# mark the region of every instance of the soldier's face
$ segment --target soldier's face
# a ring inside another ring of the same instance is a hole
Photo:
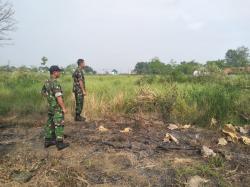
[[[85,62],[81,62],[83,63],[80,63],[80,66],[83,70],[85,66]]]
[[[56,78],[59,78],[60,76],[60,71],[55,71],[54,73]]]

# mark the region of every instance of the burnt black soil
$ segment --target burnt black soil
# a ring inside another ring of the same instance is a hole
[[[43,146],[43,129],[41,125],[33,127],[25,124],[20,125],[0,124],[0,186],[110,186],[185,186],[192,175],[197,175],[209,181],[203,186],[247,186],[250,181],[250,147],[241,143],[230,143],[225,146],[216,145],[219,138],[224,136],[219,130],[213,130],[196,128],[169,130],[168,125],[160,121],[140,121],[121,119],[116,121],[112,120],[104,120],[92,121],[83,123],[79,122],[75,123],[67,122],[65,126],[65,141],[70,143],[70,147],[61,151],[57,151],[56,147],[52,146],[46,149]],[[213,158],[204,158],[201,154],[201,149],[204,144],[212,149],[218,155]],[[163,142],[163,139],[166,133],[170,133],[179,140],[179,144]],[[27,180],[22,181],[18,178],[18,174],[23,177],[24,174],[28,174]],[[129,127],[133,130],[128,133],[123,133],[119,131]],[[101,125],[108,129],[106,132],[100,132],[98,129]]]

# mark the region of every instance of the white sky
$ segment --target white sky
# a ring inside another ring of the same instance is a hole
[[[13,45],[0,47],[0,65],[7,65],[9,60],[11,65],[40,65],[42,56],[46,56],[49,60],[48,65],[56,64],[61,66],[65,66],[76,62],[77,58],[84,58],[89,66],[100,72],[104,70],[109,70],[116,69],[120,72],[127,72],[133,69],[136,63],[140,61],[147,61],[156,56],[166,63],[173,59],[177,61],[187,60],[194,60],[204,64],[207,60],[223,59],[227,50],[231,48],[235,49],[240,46],[250,47],[250,0],[35,0],[9,0],[13,5],[16,12],[15,17],[18,22],[18,30],[10,35],[13,39]]]

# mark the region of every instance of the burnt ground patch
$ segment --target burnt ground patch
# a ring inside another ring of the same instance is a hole
[[[66,186],[70,184],[74,186],[96,186],[100,185],[115,186],[181,186],[185,185],[191,176],[198,175],[208,180],[206,186],[244,186],[249,180],[250,164],[249,159],[250,147],[240,143],[230,143],[225,146],[217,146],[217,139],[223,136],[219,130],[213,130],[196,128],[169,130],[168,125],[161,122],[139,122],[132,120],[124,120],[118,121],[100,120],[83,123],[66,123],[65,130],[65,141],[70,142],[70,147],[62,151],[57,151],[54,145],[47,149],[43,149],[42,127],[36,127],[8,126],[0,127],[0,161],[1,165],[0,170],[0,182],[1,186],[17,186],[22,184],[11,177],[13,172],[20,173],[31,173],[32,177],[26,183],[27,185],[46,186]],[[214,159],[201,157],[201,148],[204,144],[214,150],[218,154]],[[179,144],[172,142],[162,142],[166,133],[170,133],[179,140]],[[106,127],[108,131],[102,132],[97,129],[101,126]],[[121,132],[124,128],[130,127],[132,131],[125,133]]]

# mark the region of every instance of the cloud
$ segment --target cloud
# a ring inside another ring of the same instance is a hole
[[[188,23],[187,26],[188,29],[191,30],[195,31],[200,30],[204,27],[205,23],[203,22],[191,22],[193,23]]]
[[[63,66],[73,62],[78,58],[82,57],[89,61],[91,66],[95,69],[117,69],[121,72],[127,72],[127,69],[134,66],[137,61],[147,60],[157,55],[162,61],[166,62],[170,59],[181,60],[190,60],[195,59],[199,61],[205,61],[211,59],[223,58],[226,50],[230,48],[235,48],[242,45],[250,47],[250,41],[249,37],[250,27],[248,23],[250,19],[250,0],[222,0],[218,1],[212,0],[130,0],[123,1],[113,0],[76,0],[72,1],[66,0],[45,0],[41,1],[19,0],[11,0],[14,4],[16,12],[15,16],[18,21],[18,30],[12,36],[15,45],[2,48],[0,52],[0,64],[5,64],[10,60],[12,64],[40,64],[40,60],[42,56],[47,56],[50,63],[60,62]]]

